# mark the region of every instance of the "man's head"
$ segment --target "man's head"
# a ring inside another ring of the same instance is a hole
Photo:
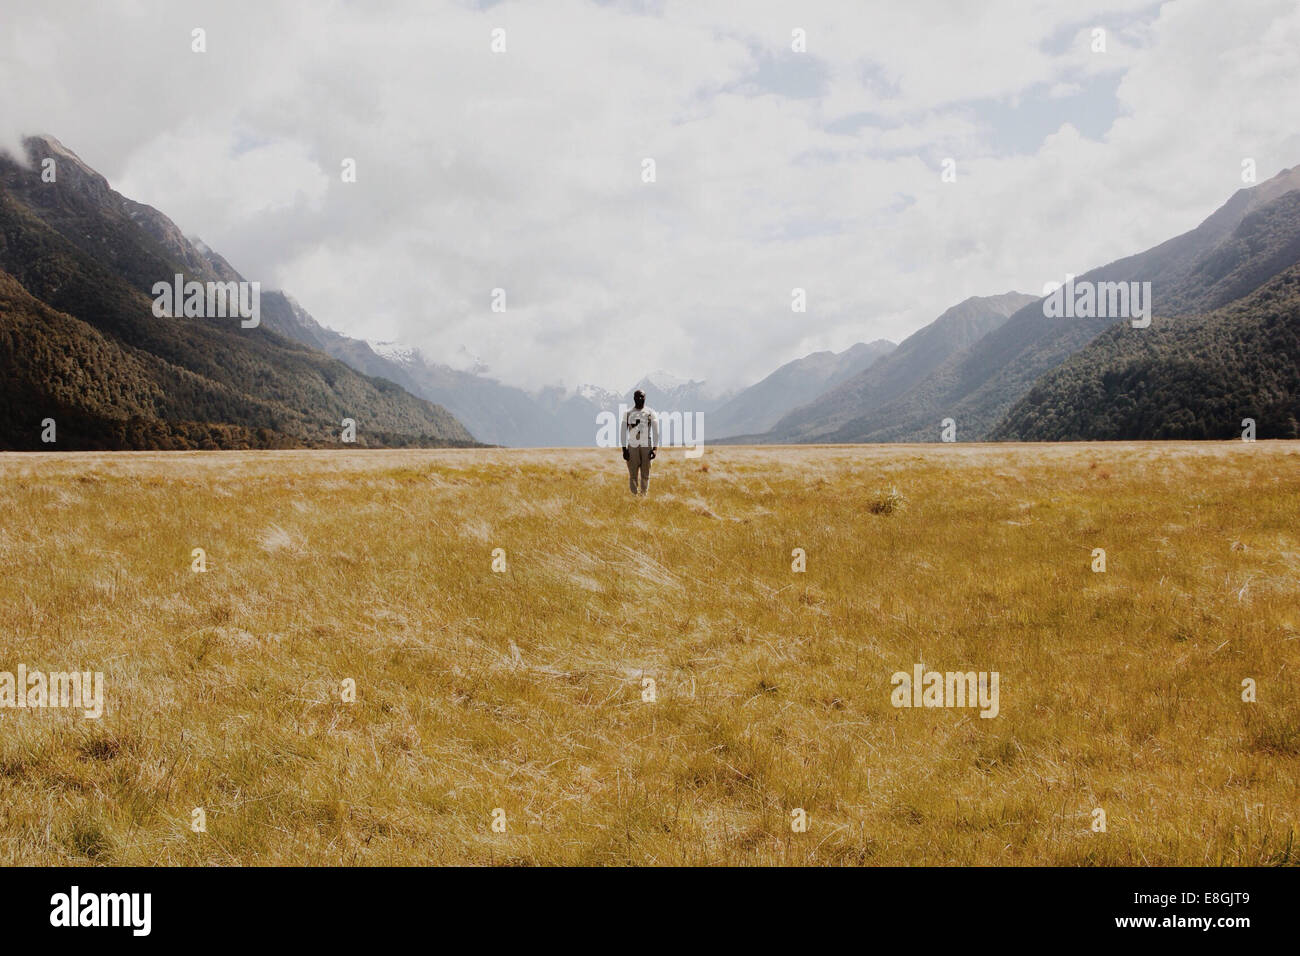
[[[646,397],[644,391],[638,389],[634,393],[633,397],[636,409],[643,409],[645,404],[645,399]]]

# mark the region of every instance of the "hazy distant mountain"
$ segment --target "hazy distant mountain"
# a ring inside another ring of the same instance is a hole
[[[757,440],[786,443],[841,440],[831,437],[850,422],[893,400],[924,379],[951,357],[1000,326],[1018,309],[1035,300],[1033,296],[1013,291],[999,295],[969,298],[947,310],[934,321],[906,338],[896,349],[810,403],[791,411],[772,426],[769,434]]]
[[[877,340],[870,343],[858,343],[841,352],[822,351],[813,353],[785,364],[759,382],[741,391],[711,413],[708,419],[709,435],[713,438],[761,433],[770,429],[787,413],[810,402],[861,372],[894,350],[896,346],[887,340]]]
[[[514,447],[592,447],[599,433],[598,416],[603,412],[617,413],[621,404],[631,408],[633,392],[639,387],[647,392],[648,405],[661,413],[711,411],[728,396],[715,394],[705,382],[682,379],[661,371],[651,372],[622,395],[597,386],[583,385],[570,390],[556,385],[532,392],[506,385],[484,374],[456,369],[429,360],[417,349],[391,342],[371,342],[368,347],[376,355],[400,368],[401,381],[416,393],[448,409],[480,441]]]
[[[618,395],[589,385],[570,390],[554,386],[533,392],[506,385],[483,374],[457,369],[429,360],[417,349],[390,342],[368,343],[373,353],[398,368],[403,382],[417,394],[448,409],[480,442],[515,447],[590,447],[597,441],[597,415],[602,410],[618,411]]]
[[[984,439],[1018,400],[1027,394],[1041,375],[1059,366],[1116,321],[1110,318],[1046,317],[1040,299],[1021,308],[1005,322],[951,358],[899,396],[817,437],[826,441],[938,441],[941,421],[950,417],[956,422],[958,440]],[[1250,291],[1294,263],[1291,232],[1270,237],[1267,249],[1253,249],[1250,226],[1238,232],[1247,216],[1300,187],[1299,166],[1253,188],[1240,190],[1197,228],[1141,253],[1076,276],[1076,282],[1151,282],[1155,315],[1186,314],[1212,308]],[[1146,330],[1128,329],[1135,336]]]
[[[449,413],[385,380],[367,377],[316,349],[276,333],[280,323],[296,320],[289,300],[271,291],[261,294],[261,327],[241,329],[238,319],[155,318],[151,287],[180,273],[199,282],[243,279],[212,251],[190,242],[164,214],[114,193],[103,178],[51,137],[28,138],[28,166],[0,156],[0,341],[8,373],[0,384],[0,447],[50,448],[39,441],[43,419],[54,418],[59,449],[139,447],[279,447],[308,444],[337,445],[343,417],[356,420],[358,445],[437,445],[469,443],[471,437]],[[41,160],[55,159],[55,182],[41,180]]]

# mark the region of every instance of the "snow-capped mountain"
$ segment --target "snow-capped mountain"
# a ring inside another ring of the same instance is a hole
[[[597,407],[604,408],[616,407],[620,399],[619,394],[596,385],[584,384],[576,387],[573,392],[577,397],[590,402]]]
[[[405,366],[408,366],[420,360],[420,353],[417,349],[394,342],[384,342],[368,340],[368,344],[375,353],[383,358]]]
[[[484,364],[466,352],[462,353],[473,362],[470,370],[455,368],[448,364],[431,361],[419,349],[394,342],[368,342],[371,351],[398,368],[415,393],[426,398],[437,395],[480,442],[511,446],[534,447],[579,447],[595,445],[598,431],[597,416],[602,411],[618,412],[619,394],[595,385],[581,385],[573,389],[554,386],[531,392],[504,384],[484,373]]]
[[[707,381],[684,379],[662,370],[657,370],[645,376],[626,392],[623,401],[631,405],[633,391],[640,389],[646,392],[648,406],[658,411],[705,412],[711,412],[730,398],[734,391],[724,392],[714,389]]]

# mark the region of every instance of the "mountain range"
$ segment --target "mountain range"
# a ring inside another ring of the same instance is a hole
[[[176,448],[335,446],[344,420],[355,420],[359,446],[448,445],[591,446],[600,412],[615,411],[641,387],[656,411],[703,415],[705,440],[756,443],[936,441],[943,419],[955,421],[958,440],[1043,440],[1231,437],[1251,418],[1261,437],[1299,437],[1300,377],[1300,166],[1237,193],[1196,228],[1152,248],[1075,276],[1074,283],[1150,283],[1153,322],[1144,329],[1118,318],[1066,316],[1045,308],[1044,298],[1017,292],[965,298],[899,344],[878,340],[791,360],[748,388],[722,393],[703,382],[654,371],[622,393],[591,385],[524,390],[443,362],[399,343],[365,342],[324,327],[284,291],[263,291],[259,326],[245,329],[237,319],[155,317],[150,289],[177,274],[202,282],[244,282],[226,260],[153,208],[127,199],[53,137],[30,137],[24,162],[0,157],[0,448],[43,448],[44,422],[57,422],[57,448]],[[54,182],[41,175],[46,160],[54,160]]]
[[[788,414],[768,432],[736,439],[755,443],[938,441],[945,418],[954,421],[957,440],[1009,440],[1123,439],[1176,434],[1188,437],[1225,437],[1240,433],[1242,417],[1257,417],[1258,436],[1290,436],[1299,393],[1284,368],[1298,364],[1293,342],[1298,321],[1285,280],[1269,285],[1300,262],[1300,166],[1253,187],[1241,189],[1196,228],[1145,251],[1082,273],[1074,283],[1150,283],[1154,321],[1151,328],[1135,328],[1124,318],[1049,316],[1042,298],[1015,294],[963,303],[904,341],[895,352],[816,400]],[[1219,405],[1212,421],[1204,395],[1234,395],[1233,404]],[[1095,405],[1102,397],[1132,412],[1111,414]],[[1245,310],[1223,308],[1237,301],[1250,303]],[[1206,360],[1215,350],[1224,353],[1224,361]],[[1262,355],[1263,347],[1282,351]]]
[[[890,355],[896,348],[894,343],[883,339],[867,343],[859,343],[841,352],[819,351],[787,363],[756,384],[744,390],[713,411],[709,421],[710,435],[718,438],[766,432],[772,429],[793,409],[806,405]]]
[[[198,282],[241,282],[246,279],[208,245],[188,237],[163,213],[116,193],[104,178],[52,136],[28,137],[24,162],[0,155],[0,360],[9,373],[0,389],[0,448],[44,448],[42,422],[54,419],[58,448],[330,446],[339,442],[343,418],[355,419],[358,445],[591,445],[597,435],[597,414],[631,404],[634,388],[645,388],[659,411],[712,412],[724,399],[702,382],[677,379],[663,372],[651,373],[621,395],[592,385],[527,391],[429,359],[415,349],[355,339],[320,325],[289,293],[263,290],[259,327],[245,330],[232,320],[155,318],[151,310],[151,288],[179,273]],[[54,182],[45,182],[40,171],[45,160],[54,160]]]
[[[1001,295],[970,298],[948,309],[933,322],[908,337],[887,355],[827,390],[813,401],[797,407],[777,420],[766,434],[760,440],[787,443],[818,441],[841,441],[840,434],[855,428],[863,410],[883,405],[897,398],[933,373],[947,360],[998,328],[1019,308],[1036,300],[1028,294],[1009,292]]]

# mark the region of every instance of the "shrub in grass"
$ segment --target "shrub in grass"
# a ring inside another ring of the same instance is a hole
[[[874,514],[892,514],[903,509],[906,504],[906,498],[895,488],[891,488],[888,492],[877,490],[874,494],[869,504],[869,511]]]

